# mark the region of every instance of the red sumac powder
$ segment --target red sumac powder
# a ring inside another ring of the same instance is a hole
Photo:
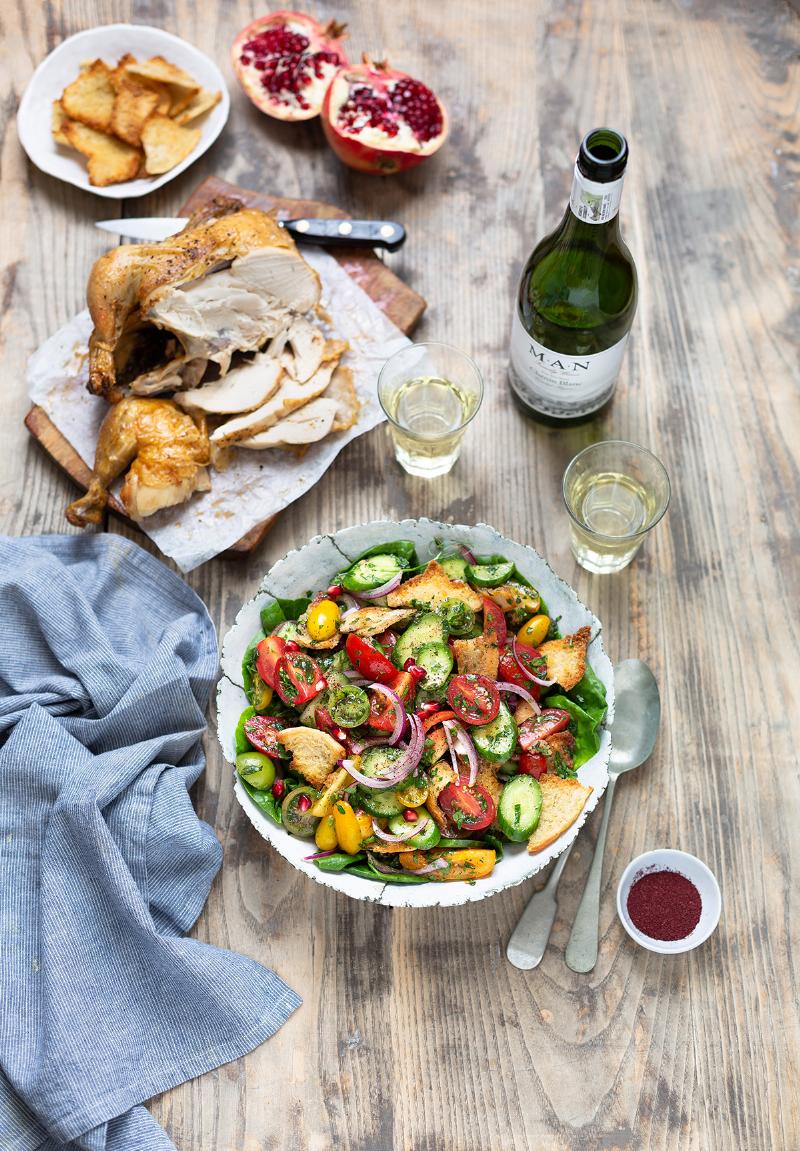
[[[627,902],[628,914],[638,930],[653,939],[664,941],[674,941],[686,938],[693,931],[700,919],[702,904],[699,891],[691,881],[680,873],[668,869],[643,873],[633,884],[628,893]]]

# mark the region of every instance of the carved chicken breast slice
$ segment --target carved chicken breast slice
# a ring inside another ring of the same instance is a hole
[[[335,370],[330,385],[326,391],[326,397],[337,401],[337,408],[333,428],[334,432],[347,430],[353,426],[357,421],[361,405],[358,399],[352,369],[340,364]]]
[[[303,384],[290,378],[285,378],[274,395],[263,405],[251,412],[227,421],[221,425],[212,433],[211,440],[215,444],[238,443],[268,429],[295,410],[302,407],[323,394],[329,385],[335,366],[332,362],[322,366],[309,381]]]
[[[269,355],[259,353],[252,362],[240,365],[217,380],[175,396],[175,400],[183,409],[218,414],[232,414],[249,412],[263,405],[278,389],[282,371],[280,363]]]
[[[312,377],[322,364],[325,350],[325,338],[322,332],[303,316],[297,316],[292,322],[287,333],[287,341],[291,349],[291,353],[285,351],[283,360],[285,369],[299,382],[305,382]]]
[[[317,442],[327,436],[331,430],[336,416],[337,402],[323,396],[298,409],[265,431],[238,442],[237,447],[251,449],[264,449],[272,447],[305,445]]]
[[[130,384],[131,392],[137,395],[148,396],[195,388],[199,383],[206,369],[208,361],[204,358],[188,360],[181,357],[140,375]]]

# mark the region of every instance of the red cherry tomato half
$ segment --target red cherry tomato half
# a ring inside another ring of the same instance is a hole
[[[390,629],[388,629],[378,636],[378,641],[386,653],[390,654],[392,653],[397,642],[397,634]]]
[[[507,627],[504,613],[500,606],[487,596],[483,596],[484,618],[483,636],[487,641],[502,649],[506,641],[507,635]]]
[[[314,713],[314,720],[316,728],[329,734],[335,739],[349,750],[350,744],[347,733],[337,725],[326,708],[322,706],[317,706]]]
[[[541,686],[530,680],[521,670],[511,647],[507,646],[502,652],[500,660],[498,678],[504,681],[524,687],[533,695],[534,699],[538,701],[541,693]],[[533,673],[542,677],[545,669],[545,661],[537,649],[518,641],[516,647],[518,657],[525,667]]]
[[[275,717],[256,715],[245,721],[244,729],[247,740],[258,751],[271,757],[282,759],[289,758],[289,754],[277,739],[277,732],[289,726],[285,720]]]
[[[256,669],[261,679],[274,689],[276,687],[275,670],[278,662],[286,650],[286,642],[278,636],[272,635],[259,642],[257,649]]]
[[[524,750],[529,750],[535,742],[546,739],[550,736],[567,729],[571,720],[571,714],[566,710],[554,708],[545,708],[540,715],[524,721],[519,730],[519,745]]]
[[[462,781],[458,784],[453,783],[444,788],[438,798],[438,803],[450,823],[461,831],[476,831],[484,829],[493,822],[496,812],[495,804],[489,792],[480,784],[468,785]]]
[[[390,700],[380,692],[370,690],[370,716],[367,722],[369,726],[377,730],[391,732],[395,723],[395,708]],[[409,673],[395,670],[392,679],[385,685],[391,688],[402,700],[406,701],[410,699],[414,692],[415,686],[413,678]]]
[[[349,634],[345,644],[346,653],[352,664],[361,674],[365,678],[390,685],[391,681],[397,674],[397,669],[382,653],[364,640],[354,634]]]
[[[537,780],[547,771],[547,760],[544,755],[533,751],[528,751],[520,754],[517,765],[517,771],[521,773],[530,775]]]
[[[317,663],[307,654],[301,650],[293,651],[287,650],[277,663],[274,674],[275,678],[275,687],[280,698],[288,705],[299,709],[326,688],[326,681]]]
[[[498,714],[500,703],[499,692],[493,681],[482,675],[468,673],[454,676],[447,688],[447,699],[454,712],[464,722],[476,725],[483,725],[492,721]]]

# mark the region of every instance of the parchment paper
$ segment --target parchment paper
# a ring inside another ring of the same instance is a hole
[[[302,459],[283,449],[256,451],[234,450],[230,466],[224,471],[210,471],[211,491],[194,495],[188,502],[140,521],[140,526],[183,571],[191,570],[232,545],[258,523],[284,509],[318,481],[345,445],[384,420],[376,395],[377,376],[385,359],[410,342],[331,256],[320,250],[308,248],[303,251],[304,258],[318,271],[322,282],[322,307],[331,315],[331,331],[351,344],[343,362],[352,368],[361,408],[356,425],[310,446]],[[88,341],[92,326],[87,310],[76,316],[36,351],[27,365],[30,400],[39,405],[86,462],[92,467],[99,426],[109,407],[105,401],[85,390],[88,377]],[[121,481],[111,490],[118,493]]]

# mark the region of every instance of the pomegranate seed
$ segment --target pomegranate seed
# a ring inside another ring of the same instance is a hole
[[[405,820],[410,823],[416,822],[417,818],[418,818],[417,813],[414,809],[409,808],[404,810],[403,815]]]
[[[426,671],[415,663],[414,659],[411,657],[404,662],[404,670],[418,683],[424,681],[427,675]]]
[[[342,595],[344,588],[340,585],[334,584],[327,587],[327,595],[330,597],[338,597]]]
[[[307,795],[303,794],[298,798],[297,805],[299,811],[304,813],[310,809],[311,805],[311,800]]]
[[[367,127],[379,129],[391,138],[397,136],[402,123],[406,123],[419,142],[424,143],[440,134],[444,127],[441,109],[434,93],[419,81],[407,76],[397,81],[387,89],[385,93],[376,91],[366,84],[354,85],[339,111],[338,123],[355,135]]]
[[[282,799],[285,791],[285,782],[281,779],[275,781],[271,789],[271,793],[276,800]]]
[[[261,84],[276,102],[285,102],[287,94],[304,109],[310,106],[302,94],[303,89],[309,86],[314,78],[322,78],[327,70],[337,69],[342,61],[337,53],[330,50],[309,51],[311,43],[308,37],[285,26],[269,28],[246,43],[243,48],[241,59],[243,65],[253,67],[262,73]]]

